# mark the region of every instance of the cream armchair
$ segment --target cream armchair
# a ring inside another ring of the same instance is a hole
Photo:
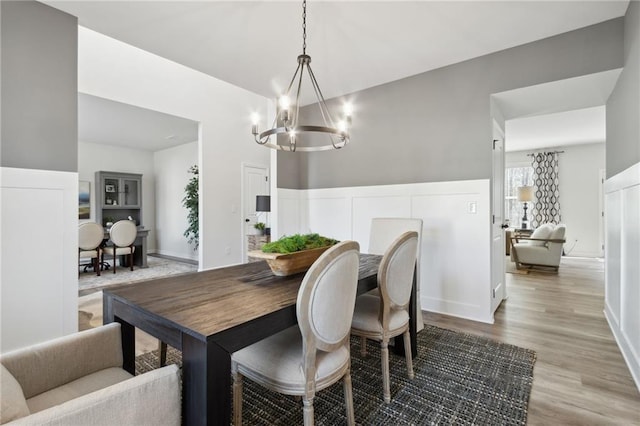
[[[134,377],[122,368],[123,361],[120,326],[117,322],[104,326],[60,338],[5,354],[0,357],[0,370],[1,400],[0,423],[12,425],[179,425],[181,421],[181,393],[178,366],[172,365]]]
[[[540,226],[532,233],[530,237],[513,237],[511,240],[511,260],[515,262],[517,269],[529,268],[535,266],[550,267],[558,271],[565,241],[565,235],[566,229],[565,225],[554,225],[549,223]]]

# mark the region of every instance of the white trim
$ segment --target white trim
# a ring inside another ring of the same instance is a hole
[[[406,217],[423,219],[423,234],[421,252],[420,302],[423,309],[483,322],[492,323],[490,269],[490,179],[476,180],[315,189],[305,190],[278,189],[279,211],[279,237],[283,234],[316,232],[339,239],[352,239],[358,241],[364,253],[368,249],[370,221],[374,217]],[[471,202],[476,203],[477,213],[469,214],[467,205]]]
[[[615,320],[615,315],[605,306],[604,314],[618,346],[627,365],[638,390],[640,391],[640,368],[638,362],[639,356],[637,352],[633,350],[628,337],[618,326],[618,324]],[[614,323],[612,323],[612,317],[614,317]]]
[[[636,163],[625,170],[621,172],[616,175],[609,178],[605,181],[604,188],[606,194],[617,191],[636,185],[640,184],[640,163]]]
[[[78,202],[78,173],[34,169],[0,168],[1,225],[0,230],[3,249],[0,255],[1,268],[0,300],[1,352],[17,349],[75,332],[78,326],[78,260],[77,256]],[[27,253],[39,253],[38,257],[28,256]],[[28,323],[29,327],[20,327],[16,325]]]
[[[640,319],[638,315],[640,292],[639,284],[640,276],[640,162],[608,179],[604,184],[606,213],[605,258],[605,308],[604,312],[612,332],[639,391],[640,389]]]

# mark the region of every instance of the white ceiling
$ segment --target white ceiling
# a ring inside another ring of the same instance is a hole
[[[507,120],[506,125],[506,151],[514,151],[533,150],[543,148],[595,143],[605,143],[606,137],[605,106],[594,107],[538,116]]]
[[[313,57],[313,69],[326,98],[336,97],[476,57],[622,16],[628,5],[628,0],[579,1],[332,1],[310,0],[307,9],[307,53]],[[296,56],[301,53],[301,1],[66,1],[44,0],[48,4],[78,17],[81,25],[267,97],[276,97],[288,83],[296,67]],[[306,92],[304,101],[312,101],[311,93]]]
[[[198,122],[158,112],[85,94],[78,94],[78,137],[80,141],[94,143],[120,146],[150,151],[156,151],[198,140]]]
[[[508,91],[492,95],[493,100],[506,120],[505,130],[506,134],[505,151],[516,151],[592,143],[603,143],[606,139],[606,125],[605,104],[614,87],[622,69],[618,69],[575,78],[552,82]]]

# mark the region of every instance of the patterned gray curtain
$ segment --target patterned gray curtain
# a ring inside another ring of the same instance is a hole
[[[534,172],[533,179],[533,185],[535,188],[535,195],[536,199],[533,205],[531,220],[533,229],[545,223],[552,223],[557,224],[561,222],[559,194],[559,180],[558,153],[552,152],[533,153],[532,167]]]

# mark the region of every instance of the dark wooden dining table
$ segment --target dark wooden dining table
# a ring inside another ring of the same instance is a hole
[[[284,277],[274,276],[265,261],[257,262],[148,280],[103,291],[104,324],[116,321],[121,324],[124,368],[135,375],[135,327],[182,351],[182,422],[186,425],[229,425],[231,416],[230,384],[231,353],[298,323],[295,308],[298,290],[305,273]],[[377,273],[381,256],[361,254],[357,294],[369,291],[377,286]],[[416,326],[415,277],[410,307],[412,352],[416,351]],[[402,351],[403,345],[401,339],[394,344],[397,351]]]

